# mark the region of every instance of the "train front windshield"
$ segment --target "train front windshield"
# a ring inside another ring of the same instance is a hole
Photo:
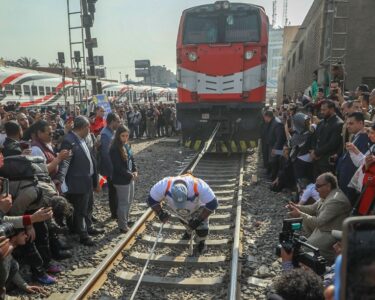
[[[258,11],[221,11],[217,12],[193,13],[187,14],[185,19],[183,40],[183,44],[204,44],[227,43],[256,42],[260,42],[260,17]]]

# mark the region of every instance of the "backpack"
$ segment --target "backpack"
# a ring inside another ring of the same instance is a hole
[[[21,155],[17,155],[15,156],[9,156],[4,158],[4,164],[2,168],[0,168],[0,176],[7,178],[14,181],[21,180],[33,180],[50,181],[50,178],[46,163],[42,157],[27,156]]]

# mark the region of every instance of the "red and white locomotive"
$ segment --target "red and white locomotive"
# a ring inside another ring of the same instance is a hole
[[[178,118],[181,123],[184,138],[194,140],[207,138],[218,121],[221,121],[220,139],[234,142],[254,140],[260,136],[261,110],[264,104],[266,92],[268,33],[269,21],[264,9],[256,5],[241,3],[231,3],[227,1],[218,1],[214,3],[193,7],[183,11],[180,23],[177,40],[177,65],[178,99],[177,110]]]

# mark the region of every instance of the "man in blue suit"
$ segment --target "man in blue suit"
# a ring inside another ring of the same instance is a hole
[[[117,197],[116,190],[112,182],[112,172],[113,168],[109,153],[110,146],[115,132],[121,123],[118,115],[114,113],[109,113],[106,120],[107,125],[101,132],[100,145],[99,149],[100,165],[99,170],[101,175],[107,177],[108,191],[109,205],[111,213],[111,217],[114,219],[117,218]]]
[[[85,141],[86,136],[89,134],[90,126],[89,120],[83,116],[77,116],[74,121],[74,129],[66,135],[61,145],[61,149],[67,149],[72,151],[72,155],[61,163],[60,170],[59,179],[62,183],[61,191],[66,194],[66,198],[71,202],[74,208],[73,223],[71,228],[80,235],[80,242],[87,246],[92,246],[95,244],[88,235],[86,221],[88,210],[88,205],[90,194],[98,185],[98,178],[96,162]]]
[[[362,112],[352,112],[348,117],[346,121],[347,129],[349,133],[352,136],[350,142],[346,144],[346,149],[351,149],[353,145],[361,152],[364,154],[368,151],[368,145],[369,141],[368,136],[366,132],[364,132],[364,116]],[[349,199],[353,205],[356,199],[357,194],[354,189],[347,186],[355,173],[357,169],[352,160],[350,156],[349,151],[344,151],[344,152],[339,159],[337,165],[338,183],[339,187],[345,194]]]

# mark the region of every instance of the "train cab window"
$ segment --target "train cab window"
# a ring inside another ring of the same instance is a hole
[[[32,87],[31,85],[31,91],[33,96],[37,96],[38,94],[38,87],[33,85]]]
[[[26,85],[23,86],[23,91],[25,96],[29,96],[31,95],[31,91],[30,86]]]
[[[229,43],[238,42],[258,42],[260,39],[260,23],[258,19],[258,14],[249,12],[237,12],[234,14],[228,14],[228,15],[225,21],[226,26],[225,27],[225,42]]]
[[[51,88],[50,87],[46,87],[46,95],[49,95],[51,92]]]
[[[225,43],[246,42],[259,42],[260,38],[260,30],[261,26],[259,13],[257,10],[241,11],[230,11],[216,12],[193,13],[187,14],[184,25],[183,44]]]
[[[45,95],[45,91],[43,86],[39,86],[38,88],[39,90],[39,94],[40,96],[44,96]]]
[[[14,85],[15,91],[15,95],[22,95],[22,86],[20,84],[16,84]]]
[[[5,87],[5,94],[9,95],[13,95],[14,85],[10,84],[6,84]]]
[[[55,95],[57,94],[56,89],[56,87],[52,87],[52,94]]]

